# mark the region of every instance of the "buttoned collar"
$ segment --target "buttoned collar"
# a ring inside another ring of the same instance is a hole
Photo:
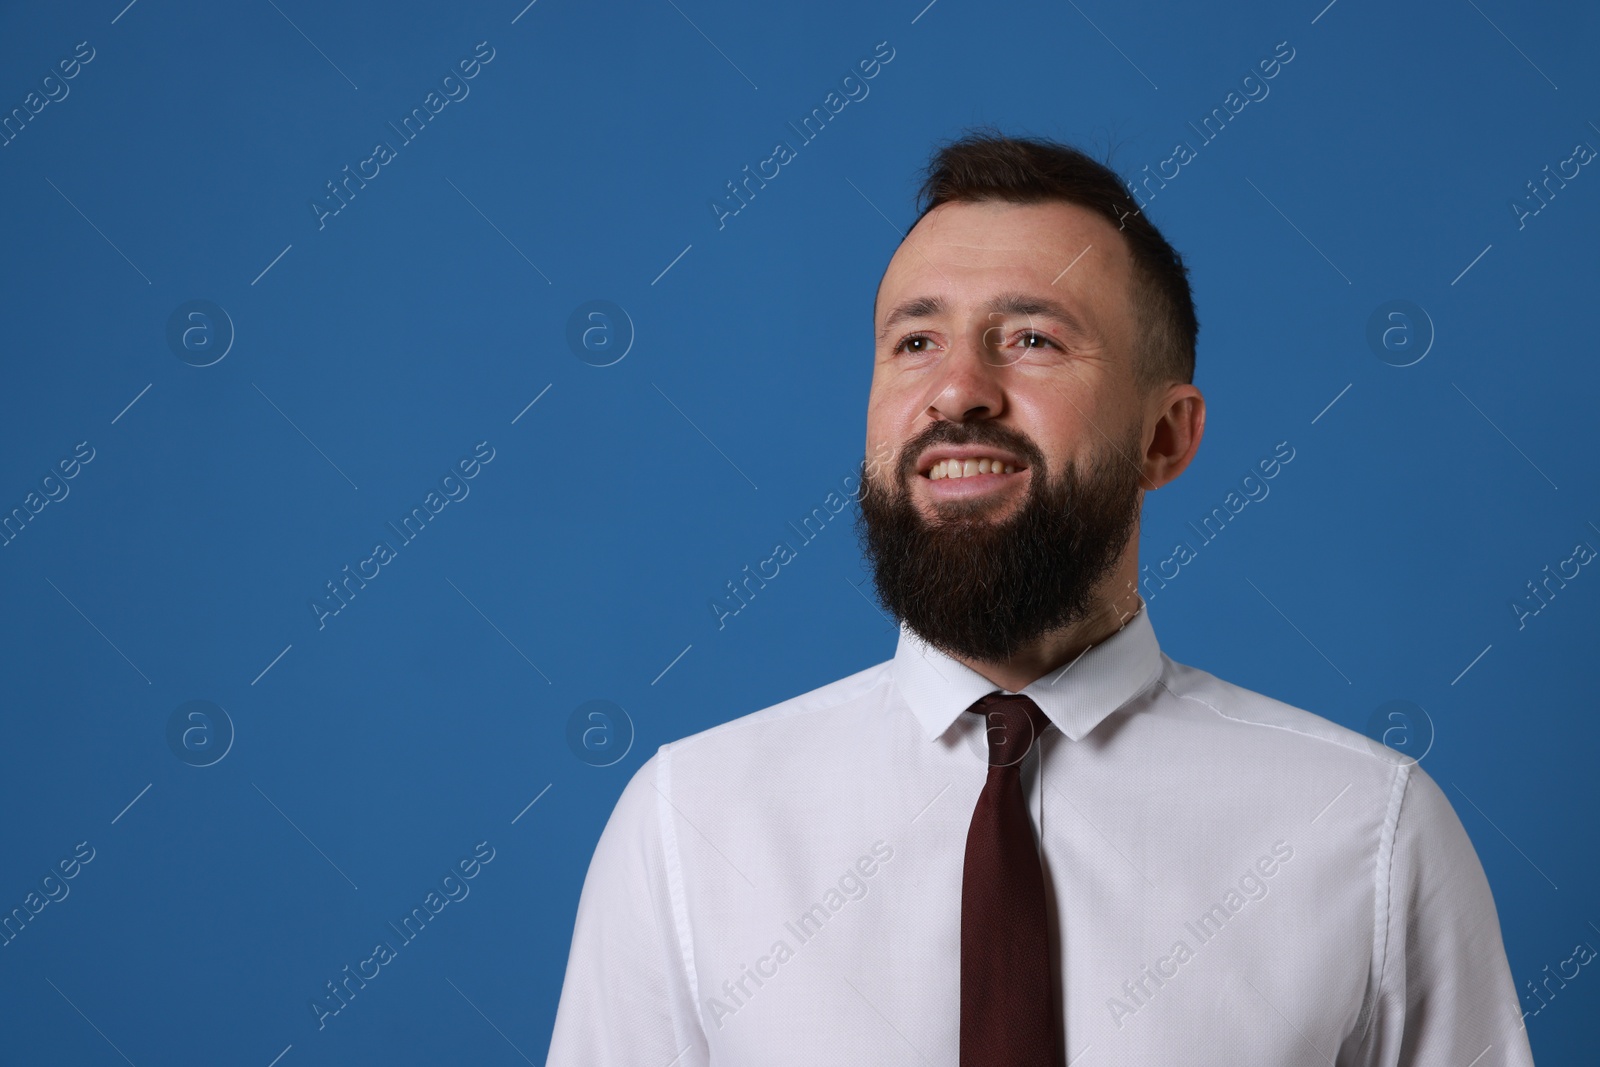
[[[1063,734],[1075,741],[1089,734],[1102,720],[1149,687],[1161,673],[1161,652],[1142,597],[1139,608],[1119,629],[1066,664],[1031,682],[1021,692],[1034,700]],[[931,741],[941,737],[976,700],[1001,688],[976,671],[925,642],[902,621],[892,669],[897,687]]]

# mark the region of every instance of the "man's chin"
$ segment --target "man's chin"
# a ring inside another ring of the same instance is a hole
[[[1026,493],[994,492],[962,497],[942,497],[926,491],[925,487],[918,487],[909,493],[916,513],[926,527],[941,524],[965,524],[987,527],[1015,516],[1026,504]]]
[[[999,483],[978,475],[968,486],[927,480],[914,472],[879,483],[866,477],[858,520],[882,603],[929,645],[970,661],[1003,662],[1047,633],[1080,619],[1091,606],[1094,587],[1114,565],[1137,525],[1138,483],[1123,469],[1104,465],[1084,479],[1068,466],[1058,483],[1029,467]]]

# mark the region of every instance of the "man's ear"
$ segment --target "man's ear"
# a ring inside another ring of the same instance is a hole
[[[1205,403],[1202,393],[1192,384],[1173,383],[1160,392],[1147,409],[1146,436],[1148,441],[1143,459],[1143,473],[1147,488],[1160,488],[1174,480],[1186,469],[1196,454],[1203,436],[1205,421]]]

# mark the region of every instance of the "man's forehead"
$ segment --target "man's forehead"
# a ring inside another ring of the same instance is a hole
[[[1121,233],[1104,217],[1082,206],[1062,201],[1023,204],[989,201],[945,203],[933,209],[916,224],[894,253],[879,283],[874,305],[874,323],[890,310],[884,306],[884,294],[952,282],[962,272],[1004,272],[1066,291],[1079,286],[1061,281],[1073,267],[1100,275],[1125,276],[1132,261]]]

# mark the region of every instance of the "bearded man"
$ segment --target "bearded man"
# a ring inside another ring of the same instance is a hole
[[[548,1062],[561,1067],[882,1063],[1009,1067],[1116,1064],[1527,1067],[1532,1061],[1489,887],[1471,842],[1441,789],[1416,763],[1330,721],[1169,659],[1160,649],[1138,585],[1142,496],[1175,480],[1193,460],[1205,429],[1205,401],[1193,382],[1197,322],[1184,264],[1111,170],[1067,145],[980,132],[941,147],[929,164],[918,220],[885,269],[874,306],[875,361],[866,419],[859,525],[881,602],[901,623],[893,659],[659,749],[626,786],[597,845],[582,891]]]

